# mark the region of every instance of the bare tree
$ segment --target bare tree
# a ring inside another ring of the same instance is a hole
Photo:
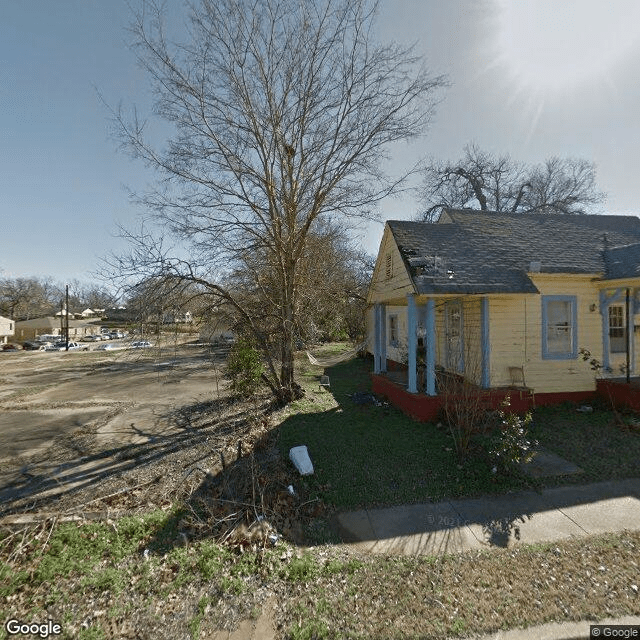
[[[373,259],[355,247],[346,230],[335,223],[313,226],[308,235],[304,252],[297,266],[297,306],[295,310],[295,337],[306,343],[345,337],[355,340],[362,337],[364,330],[364,314],[366,290],[373,270]],[[241,264],[227,283],[227,287],[237,291],[236,300],[242,300],[243,309],[250,310],[255,322],[261,327],[268,340],[278,342],[279,286],[277,270],[273,268],[268,253],[253,250],[245,252]],[[234,325],[243,325],[242,317],[238,317],[231,307],[228,311]],[[279,349],[274,342],[272,350]]]
[[[57,282],[52,277],[19,277],[0,279],[0,313],[4,313],[17,320],[23,320],[54,313],[60,310],[60,305],[65,296],[65,285]],[[87,307],[102,308],[113,305],[116,299],[115,295],[106,288],[92,284],[83,283],[76,279],[68,282],[69,290],[69,312],[80,312]]]
[[[507,155],[497,155],[481,150],[475,143],[465,147],[463,157],[456,162],[432,160],[423,169],[423,181],[420,195],[425,205],[419,217],[431,222],[442,208],[473,208],[512,213],[558,213],[567,214],[588,213],[591,208],[604,201],[605,195],[597,189],[595,164],[582,159],[552,157],[540,165],[528,166],[513,160]]]
[[[286,402],[295,396],[293,345],[300,283],[299,269],[311,228],[318,219],[333,216],[371,216],[375,203],[399,188],[403,180],[389,178],[381,168],[389,144],[418,137],[427,125],[446,80],[428,74],[410,48],[373,43],[372,34],[376,9],[365,0],[204,0],[190,5],[189,42],[172,46],[165,32],[162,13],[153,2],[145,3],[131,27],[139,59],[149,75],[156,94],[156,113],[174,127],[167,144],[160,149],[149,143],[135,112],[128,118],[120,109],[115,116],[125,148],[160,172],[158,189],[139,197],[156,229],[128,235],[134,244],[130,254],[110,261],[124,277],[169,273],[199,284],[222,303],[231,305],[262,346],[267,362],[267,379],[277,397]],[[276,314],[278,353],[272,351],[259,324],[225,280],[229,272],[240,267],[249,251],[262,255],[273,272],[276,284],[271,293]]]
[[[581,214],[587,213],[595,206],[602,203],[605,199],[605,194],[599,191],[596,184],[596,171],[594,163],[581,159],[551,157],[541,165],[533,167],[527,179],[528,188],[524,192],[522,203],[522,210],[526,211],[546,213]]]
[[[60,286],[48,278],[22,277],[0,279],[0,311],[13,319],[19,320],[30,319],[39,315],[52,313],[59,308],[59,302],[62,295]]]
[[[82,307],[94,309],[102,309],[114,306],[117,302],[117,297],[115,293],[104,286],[92,284],[83,285],[80,298],[80,304]]]
[[[301,262],[300,300],[297,328],[299,336],[305,341],[316,341],[348,337],[353,340],[362,339],[364,332],[364,315],[366,304],[366,291],[373,272],[374,259],[355,247],[345,229],[334,223],[321,226],[310,234],[304,256]]]

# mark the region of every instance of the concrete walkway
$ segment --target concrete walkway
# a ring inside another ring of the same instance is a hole
[[[361,550],[372,552],[414,555],[431,555],[497,547],[505,548],[520,543],[548,542],[567,538],[625,530],[640,530],[640,478],[583,485],[565,486],[545,490],[540,493],[529,491],[517,492],[505,495],[394,507],[383,509],[369,509],[339,514],[337,518],[338,525],[345,540]]]

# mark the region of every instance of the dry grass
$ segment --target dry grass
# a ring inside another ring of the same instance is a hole
[[[523,546],[510,550],[497,550],[434,558],[358,556],[359,568],[348,575],[320,572],[310,580],[289,586],[280,621],[293,637],[304,637],[305,630],[315,629],[317,638],[418,639],[439,638],[531,626],[550,621],[591,620],[640,613],[639,576],[640,532],[626,532],[618,535],[607,535],[535,546]],[[341,552],[343,563],[347,557],[353,563],[357,556]],[[329,558],[336,551],[326,552]]]

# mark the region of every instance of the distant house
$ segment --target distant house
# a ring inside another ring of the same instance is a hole
[[[98,316],[98,315],[97,311],[90,308],[88,308],[83,311],[82,311],[80,315],[84,318],[92,318]]]
[[[118,307],[107,308],[103,310],[102,316],[106,321],[125,322],[135,322],[140,320],[140,313],[122,306]]]
[[[437,224],[403,221],[387,221],[368,295],[369,350],[374,356],[374,389],[389,395],[392,369],[406,373],[399,385],[413,397],[438,396],[441,376],[452,375],[486,390],[518,386],[530,389],[539,403],[583,398],[596,389],[595,373],[579,354],[585,348],[614,376],[629,364],[632,373],[640,370],[640,351],[637,334],[640,321],[640,219],[633,216],[512,214],[465,210],[444,210]]]
[[[54,335],[59,336],[63,335],[63,329],[61,325],[66,320],[59,317],[48,316],[24,321],[17,321],[15,324],[15,336],[16,340],[21,341],[34,340],[40,335]],[[75,340],[97,332],[99,328],[94,324],[79,320],[73,320],[69,319],[69,338]]]
[[[8,342],[8,338],[13,337],[15,330],[15,322],[11,319],[0,316],[0,343],[4,344]]]
[[[193,317],[190,311],[171,311],[163,313],[163,324],[189,324],[193,322]]]

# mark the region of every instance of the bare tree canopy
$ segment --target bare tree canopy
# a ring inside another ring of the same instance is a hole
[[[44,315],[50,315],[60,310],[60,306],[65,294],[65,285],[57,282],[49,277],[40,278],[34,277],[19,277],[15,278],[0,278],[0,314],[6,315],[15,320],[25,320]],[[95,308],[104,308],[115,303],[116,297],[104,287],[93,284],[82,283],[77,280],[73,280],[69,283],[69,311],[79,313],[88,307]]]
[[[265,356],[278,361],[279,372],[268,380],[275,393],[285,401],[294,395],[293,344],[298,304],[299,272],[310,230],[319,218],[372,215],[376,202],[398,189],[404,176],[388,177],[381,168],[389,144],[414,138],[423,133],[446,80],[428,74],[410,48],[374,43],[372,37],[376,9],[365,0],[201,0],[190,5],[189,42],[173,46],[165,34],[162,11],[153,3],[145,3],[132,28],[138,58],[148,73],[156,95],[156,114],[173,125],[175,131],[162,149],[152,146],[145,137],[143,122],[120,111],[115,115],[124,147],[159,171],[158,189],[138,198],[149,212],[147,232],[129,235],[134,244],[131,255],[114,261],[122,275],[156,275],[170,273],[198,283],[223,302],[233,305],[258,340],[262,334],[251,313],[224,283],[227,274],[243,265],[248,251],[267,259],[276,282],[275,304],[278,311],[279,354],[265,351]]]
[[[297,306],[295,316],[295,335],[302,343],[339,339],[362,340],[364,332],[364,316],[366,290],[371,278],[375,259],[354,246],[345,229],[333,223],[313,226],[308,235],[304,253],[299,262],[297,273]],[[238,292],[235,299],[242,300],[242,305],[265,331],[265,341],[278,337],[279,307],[279,283],[277,271],[270,262],[269,253],[251,250],[244,254],[242,263],[232,275],[226,285]],[[242,320],[232,309],[227,309],[233,325]]]
[[[606,195],[597,189],[595,164],[583,159],[551,157],[540,165],[528,166],[513,160],[507,155],[498,156],[485,151],[473,144],[465,147],[463,157],[455,162],[432,161],[423,168],[423,180],[420,196],[424,204],[420,217],[426,220],[432,220],[442,208],[474,208],[501,212],[577,214],[587,213],[595,206],[604,201]]]
[[[62,296],[60,286],[47,279],[17,277],[0,279],[0,313],[16,320],[23,320],[54,312]]]

